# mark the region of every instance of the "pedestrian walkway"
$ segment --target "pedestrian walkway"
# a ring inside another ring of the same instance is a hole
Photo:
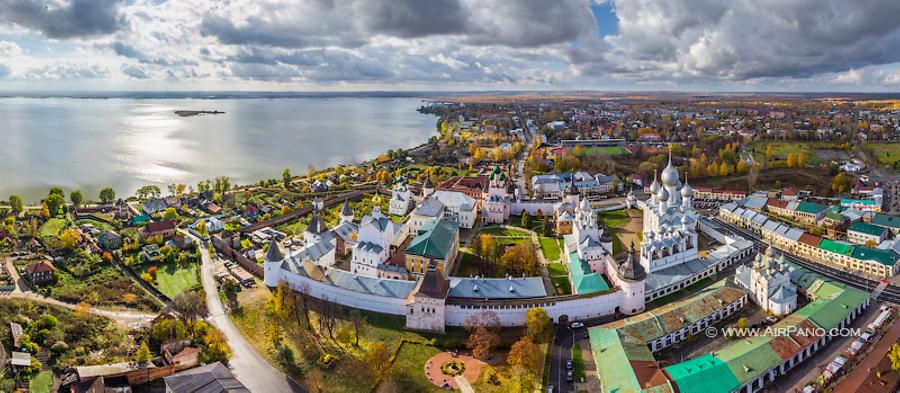
[[[868,378],[871,372],[876,366],[887,354],[894,343],[900,342],[900,322],[895,322],[890,330],[878,341],[876,345],[860,364],[856,366],[846,379],[839,383],[834,390],[836,392],[852,392],[856,391],[865,384],[875,382]]]

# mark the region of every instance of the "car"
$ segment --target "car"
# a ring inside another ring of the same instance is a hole
[[[547,393],[553,393],[554,391],[554,387],[555,389],[554,385],[549,385],[547,391]]]
[[[566,369],[568,370],[572,370],[573,368],[573,361],[571,360],[567,360],[566,363]]]
[[[571,327],[571,328],[575,329],[584,327],[584,324],[581,322],[574,322],[570,325]]]
[[[774,316],[770,316],[766,318],[766,322],[767,321],[770,323],[775,323],[779,321],[779,318]]]
[[[566,377],[566,381],[571,382],[574,380],[573,373],[571,370],[567,372]]]

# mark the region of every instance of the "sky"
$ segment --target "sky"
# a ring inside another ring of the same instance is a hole
[[[416,90],[421,91],[529,90],[811,91],[896,92],[900,89],[900,0],[313,0],[0,0],[0,91],[179,90],[324,91]]]

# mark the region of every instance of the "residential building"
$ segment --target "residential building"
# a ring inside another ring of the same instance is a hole
[[[162,221],[156,221],[148,222],[146,226],[142,227],[139,231],[140,238],[144,240],[150,237],[159,236],[165,239],[172,237],[176,234],[176,224],[174,220],[164,220]]]
[[[235,378],[229,369],[220,362],[216,362],[180,372],[164,378],[166,393],[248,393],[251,391]]]
[[[437,219],[431,221],[423,226],[405,249],[406,270],[414,274],[424,274],[432,267],[445,276],[449,276],[455,263],[459,247],[459,227],[456,222],[446,219]]]
[[[52,263],[46,260],[41,260],[41,261],[28,264],[24,269],[24,274],[29,281],[34,285],[38,285],[53,281],[55,278],[55,268]]]
[[[886,228],[863,222],[855,222],[847,229],[847,236],[849,241],[855,244],[863,245],[876,246],[886,239],[889,232]]]
[[[115,250],[121,248],[123,241],[120,235],[113,231],[103,231],[98,238],[98,242],[101,248],[105,250]]]

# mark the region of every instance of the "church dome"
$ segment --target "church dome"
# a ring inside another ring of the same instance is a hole
[[[659,183],[655,177],[654,180],[650,187],[650,190],[651,194],[655,194],[659,191],[661,187]]]
[[[683,197],[690,197],[693,195],[694,191],[692,187],[686,182],[685,183],[683,187],[682,187],[680,192]]]
[[[671,157],[666,168],[663,170],[660,178],[664,186],[676,186],[679,181],[679,176],[677,171],[674,167],[671,162]]]
[[[667,201],[669,198],[669,192],[665,189],[667,188],[662,188],[659,190],[658,197],[659,199],[663,201]]]

